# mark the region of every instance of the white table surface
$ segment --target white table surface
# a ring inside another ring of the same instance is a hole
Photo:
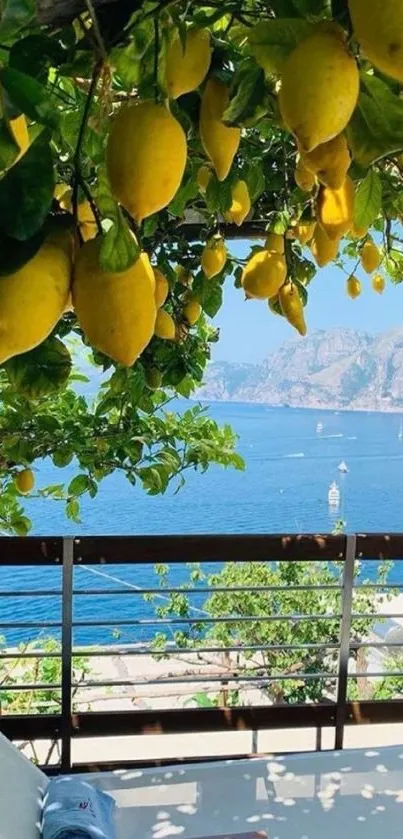
[[[117,801],[117,839],[163,839],[176,836],[188,839],[204,836],[265,830],[270,839],[373,839],[397,839],[403,832],[403,747],[316,753],[251,760],[209,763],[165,769],[127,770],[83,776],[112,795]],[[0,736],[0,839],[37,839],[38,805],[46,779]]]

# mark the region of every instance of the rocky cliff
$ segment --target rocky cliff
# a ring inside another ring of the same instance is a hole
[[[273,354],[260,364],[234,364],[227,362],[212,363],[206,373],[204,386],[197,392],[200,399],[211,401],[229,401],[263,403],[281,406],[362,410],[403,411],[403,327],[377,336],[348,329],[335,329],[328,331],[317,331],[305,339],[285,343]]]

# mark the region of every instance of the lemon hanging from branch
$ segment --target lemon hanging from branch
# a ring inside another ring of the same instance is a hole
[[[156,305],[154,296],[155,284],[154,274],[147,253],[141,253],[136,262],[126,271],[115,273],[104,271],[99,265],[99,255],[102,239],[98,238],[85,243],[80,250],[76,260],[72,293],[74,306],[79,323],[90,344],[115,361],[126,366],[131,366],[152,339],[156,316]]]
[[[298,331],[301,336],[305,336],[307,332],[307,328],[305,322],[303,304],[297,288],[293,282],[288,282],[283,285],[278,294],[278,298],[281,310],[284,316],[290,324]]]
[[[362,246],[360,260],[361,258],[361,264],[366,273],[370,274],[377,270],[382,260],[382,255],[378,247],[376,246],[371,237],[370,236]]]
[[[210,279],[222,272],[227,260],[227,249],[223,238],[219,235],[215,235],[210,238],[204,247],[201,259],[201,266],[206,277]]]
[[[349,122],[357,102],[359,91],[359,73],[357,63],[348,50],[343,30],[335,24],[319,24],[315,32],[299,43],[287,60],[283,72],[279,101],[282,118],[288,129],[297,137],[302,152],[310,152],[321,144],[327,142],[342,132]]]
[[[166,207],[174,197],[180,185],[184,173],[187,156],[186,136],[181,126],[164,105],[146,101],[122,106],[113,122],[107,145],[107,168],[112,191],[115,197],[133,217],[137,223]]]
[[[207,155],[212,163],[219,181],[223,181],[227,176],[230,170],[240,142],[241,132],[239,128],[226,126],[223,120],[224,113],[229,103],[229,91],[227,86],[218,79],[210,78],[207,82],[202,96],[200,114],[200,133],[203,146]]]
[[[241,282],[247,298],[268,299],[276,295],[286,279],[287,271],[287,267],[285,259],[283,255],[273,250],[264,249],[253,254],[248,261],[242,273]]]
[[[175,99],[184,94],[195,90],[203,81],[208,72],[211,60],[211,50],[210,33],[205,29],[194,28],[187,31],[183,44],[178,32],[174,37],[167,50],[165,72],[167,92],[170,98]]]
[[[64,312],[69,296],[71,281],[71,262],[68,252],[64,248],[46,241],[33,258],[15,273],[0,278],[0,364],[14,356],[27,352],[42,343],[56,325]]]
[[[365,56],[381,72],[403,83],[403,5],[400,0],[382,0],[382,2],[369,2],[369,0],[349,0],[349,8],[355,36]]]

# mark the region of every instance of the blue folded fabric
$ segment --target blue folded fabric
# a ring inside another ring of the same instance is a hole
[[[42,826],[43,839],[116,839],[116,834],[114,818],[115,802],[112,797],[97,789],[87,782],[71,776],[65,776],[51,780],[47,788],[44,800]]]

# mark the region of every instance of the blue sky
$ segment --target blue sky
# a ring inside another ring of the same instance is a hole
[[[389,282],[382,297],[372,291],[370,278],[361,270],[356,272],[363,284],[363,294],[353,302],[345,293],[346,274],[333,266],[319,270],[310,287],[307,317],[308,332],[317,329],[328,329],[334,327],[347,327],[372,333],[382,332],[403,325],[403,285],[394,286]],[[225,285],[223,306],[215,320],[215,324],[220,327],[220,342],[212,347],[214,360],[224,360],[238,362],[259,362],[285,341],[298,337],[284,319],[273,315],[269,310],[265,301],[245,301],[242,291],[234,288],[232,280],[228,279]],[[244,257],[249,253],[250,244],[246,242],[231,242],[228,246],[235,255]]]

